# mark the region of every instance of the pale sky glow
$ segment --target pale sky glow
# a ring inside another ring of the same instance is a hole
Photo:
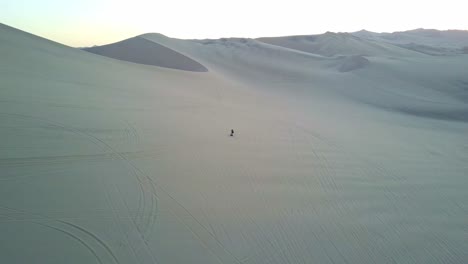
[[[257,37],[323,33],[327,31],[348,32],[364,29],[379,32],[391,32],[419,28],[452,29],[468,29],[468,1],[460,0],[429,1],[409,0],[376,1],[364,0],[342,1],[335,0],[305,1],[298,0],[268,1],[241,0],[233,1],[200,0],[192,1],[171,0],[165,1],[133,0],[129,1],[117,0],[79,0],[75,1],[59,0],[0,0],[0,22],[58,42],[72,46],[85,46],[106,44],[145,33],[155,32],[178,38]]]

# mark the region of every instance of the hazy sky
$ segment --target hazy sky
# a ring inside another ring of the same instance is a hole
[[[425,1],[413,0],[396,0],[382,1],[359,0],[347,1],[329,0],[309,1],[291,0],[271,1],[237,0],[226,1],[218,0],[195,0],[191,1],[171,0],[161,1],[139,0],[78,0],[74,1],[60,0],[0,0],[0,22],[71,46],[88,46],[113,42],[144,33],[157,32],[171,37],[184,38],[255,37],[322,33],[326,31],[346,32],[364,29],[380,32],[400,31],[417,28],[454,29],[468,29],[468,0]]]

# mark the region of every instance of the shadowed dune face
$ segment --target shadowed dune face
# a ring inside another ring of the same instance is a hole
[[[458,110],[451,110],[445,111],[441,110],[437,111],[432,109],[424,111],[424,109],[397,109],[395,110],[400,111],[403,113],[428,118],[444,120],[450,120],[454,121],[467,122],[468,124],[468,106],[467,108]]]
[[[362,56],[354,55],[356,56],[348,56],[341,59],[340,62],[341,62],[338,68],[340,72],[347,72],[359,69],[366,67],[370,64],[369,60]]]
[[[205,66],[190,58],[171,49],[157,43],[149,41],[140,37],[135,37],[123,41],[107,45],[88,48],[84,48],[83,50],[100,55],[120,60],[142,64],[163,67],[187,71],[200,72],[207,72],[208,70]]]

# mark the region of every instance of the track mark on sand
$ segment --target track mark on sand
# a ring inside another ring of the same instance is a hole
[[[115,263],[119,263],[118,259],[116,257],[108,245],[102,240],[97,236],[91,232],[77,225],[62,220],[58,220],[58,221],[75,228],[87,234],[97,241],[101,246],[105,248],[107,252],[111,255],[115,262]]]
[[[102,260],[100,258],[94,249],[81,239],[73,234],[73,233],[67,231],[56,227],[41,223],[37,222],[32,222],[39,225],[55,230],[64,234],[70,237],[81,244],[89,250],[95,257],[98,263],[103,264]]]
[[[61,223],[75,228],[91,237],[99,244],[104,248],[107,253],[111,255],[115,262],[115,263],[119,264],[120,263],[112,252],[112,250],[100,239],[95,235],[84,229],[77,226],[61,220],[56,220],[40,214],[33,213],[29,213],[25,211],[4,206],[0,206],[0,208],[5,209],[9,211],[15,212],[17,214],[29,216],[34,218],[37,220],[28,220],[28,222],[48,228],[59,232],[76,241],[87,249],[96,259],[99,264],[104,264],[102,258],[96,249],[92,247],[91,243],[80,237],[75,233],[70,230],[67,230],[66,226],[61,227],[56,225]],[[14,220],[18,220],[11,215],[6,216]]]
[[[203,246],[208,251],[221,263],[240,263],[242,262],[222,244],[204,225],[200,223],[198,219],[172,195],[139,168],[130,160],[115,149],[105,141],[85,131],[56,122],[51,121],[44,118],[18,114],[6,114],[13,116],[29,119],[33,119],[38,120],[76,134],[84,136],[90,140],[95,145],[103,147],[111,152],[112,155],[122,161],[132,173],[138,182],[141,192],[145,192],[144,181],[152,186],[149,194],[154,196],[156,202],[163,197],[170,205],[169,208],[172,213],[194,236]],[[157,262],[148,245],[141,227],[133,220],[136,229],[138,232],[141,240],[155,263]],[[151,212],[148,217],[155,218],[157,214]],[[127,207],[129,206],[124,202]]]
[[[137,181],[140,189],[140,194],[142,198],[143,207],[141,205],[141,212],[137,212],[136,218],[141,218],[145,216],[144,210],[146,202],[145,201],[145,194],[146,194],[142,178],[150,178],[146,175],[142,176],[142,172],[124,155],[116,150],[111,146],[103,140],[83,130],[78,129],[73,127],[67,126],[61,123],[48,120],[44,118],[27,115],[6,113],[0,113],[1,114],[15,117],[24,119],[37,120],[47,124],[78,135],[82,136],[86,138],[95,145],[99,147],[103,147],[111,152],[110,155],[113,156],[123,162],[122,164],[129,169]],[[157,262],[151,252],[145,239],[145,235],[141,231],[142,229],[135,219],[131,218],[134,225],[139,234],[140,238],[144,243],[148,252],[151,256],[153,258],[153,262]],[[156,217],[156,213],[150,213],[148,217]],[[131,211],[127,205],[128,212],[132,212]],[[148,195],[156,195],[151,193]],[[127,203],[124,201],[125,205]]]

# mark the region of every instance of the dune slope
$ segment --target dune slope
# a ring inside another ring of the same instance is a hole
[[[420,55],[398,57],[345,55],[328,57],[247,39],[180,40],[149,33],[140,37],[191,58],[208,68],[209,72],[193,72],[114,60],[45,40],[0,24],[0,263],[192,263],[253,263],[464,263],[468,256],[466,233],[468,173],[468,123],[465,117],[468,101],[466,67],[468,63],[466,55],[439,57]]]
[[[395,45],[429,55],[441,55],[466,54],[465,50],[468,45],[468,31],[458,30],[449,30],[443,31],[428,29],[416,29],[407,31],[388,33],[376,33],[363,30],[352,33],[354,35],[364,39],[383,42]]]
[[[206,72],[207,68],[192,59],[189,58],[162,45],[148,41],[145,38],[135,37],[126,40],[111,44],[102,46],[98,46],[84,49],[86,51],[100,55],[117,59],[141,64],[157,66],[195,72]]]
[[[326,56],[345,55],[383,56],[413,56],[418,55],[410,51],[396,46],[390,45],[384,42],[377,42],[372,40],[364,39],[348,33],[336,33],[328,32],[320,35],[297,36],[258,38],[259,41],[283,47]]]

